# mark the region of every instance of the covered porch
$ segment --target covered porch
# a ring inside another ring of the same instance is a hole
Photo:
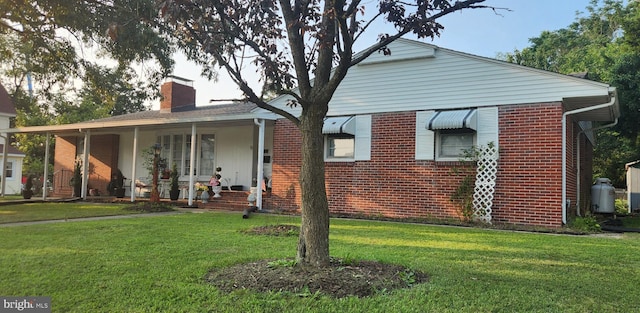
[[[4,130],[10,133],[37,133],[46,134],[47,144],[55,137],[54,163],[53,172],[46,165],[44,177],[52,177],[52,186],[44,186],[43,200],[50,196],[61,197],[88,197],[108,194],[107,186],[115,173],[121,172],[125,179],[125,199],[132,202],[146,196],[146,191],[150,190],[152,173],[148,168],[148,149],[157,144],[161,146],[160,156],[165,162],[169,170],[175,162],[179,174],[180,198],[190,206],[194,205],[196,183],[207,185],[219,166],[222,170],[220,180],[226,191],[247,192],[253,186],[260,186],[271,178],[271,155],[273,139],[273,115],[254,112],[255,106],[247,103],[222,104],[169,113],[157,111],[147,111],[74,124],[17,128]],[[76,163],[80,164],[82,182],[80,191],[76,195],[71,185]],[[169,182],[161,173],[158,186],[161,198],[169,198]],[[262,207],[261,195],[258,191],[256,205]],[[49,159],[50,150],[46,149],[44,158]],[[46,190],[52,190],[52,195],[47,195]]]

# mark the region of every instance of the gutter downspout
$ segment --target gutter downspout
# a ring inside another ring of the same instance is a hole
[[[604,125],[583,130],[579,132],[576,139],[577,153],[577,198],[576,200],[577,212],[576,212],[578,216],[581,216],[580,211],[581,181],[581,175],[580,177],[581,172],[580,167],[581,155],[580,150],[581,152],[580,143],[580,135],[585,133],[589,131],[593,132],[598,130],[615,126],[619,122],[617,117],[614,122],[609,124]]]
[[[256,205],[259,211],[262,210],[262,183],[264,176],[264,145],[265,127],[265,123],[264,119],[254,119],[254,123],[259,127],[258,146],[258,154],[257,158],[258,164],[257,163],[256,186]]]
[[[566,166],[567,158],[566,154],[567,152],[567,117],[574,114],[586,112],[603,108],[609,107],[614,105],[616,101],[616,98],[612,96],[610,102],[594,106],[583,108],[578,109],[570,111],[564,112],[562,116],[562,223],[566,225],[567,223],[567,164]]]

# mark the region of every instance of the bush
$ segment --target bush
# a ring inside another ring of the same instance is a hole
[[[576,217],[570,225],[572,229],[577,231],[590,233],[595,232],[600,232],[601,228],[599,224],[594,216],[587,216],[585,217]]]
[[[625,199],[615,199],[615,210],[617,214],[625,214],[629,213],[629,205],[627,200]]]

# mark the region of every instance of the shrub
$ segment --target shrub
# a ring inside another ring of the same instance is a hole
[[[615,199],[615,210],[617,214],[627,214],[629,211],[629,205],[626,199]]]
[[[600,232],[601,228],[599,224],[594,216],[588,216],[584,217],[576,217],[570,225],[573,230],[590,233],[593,232]]]

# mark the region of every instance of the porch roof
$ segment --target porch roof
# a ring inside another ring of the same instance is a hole
[[[247,102],[236,102],[232,103],[197,107],[195,109],[176,112],[162,112],[159,110],[151,110],[110,117],[77,123],[59,125],[37,126],[21,127],[6,129],[0,129],[0,132],[15,133],[42,133],[49,132],[57,134],[87,130],[112,130],[125,129],[135,127],[151,127],[161,125],[173,125],[210,122],[231,125],[244,121],[253,123],[253,119],[277,120],[278,116],[272,113],[256,110],[257,106],[255,104]]]

